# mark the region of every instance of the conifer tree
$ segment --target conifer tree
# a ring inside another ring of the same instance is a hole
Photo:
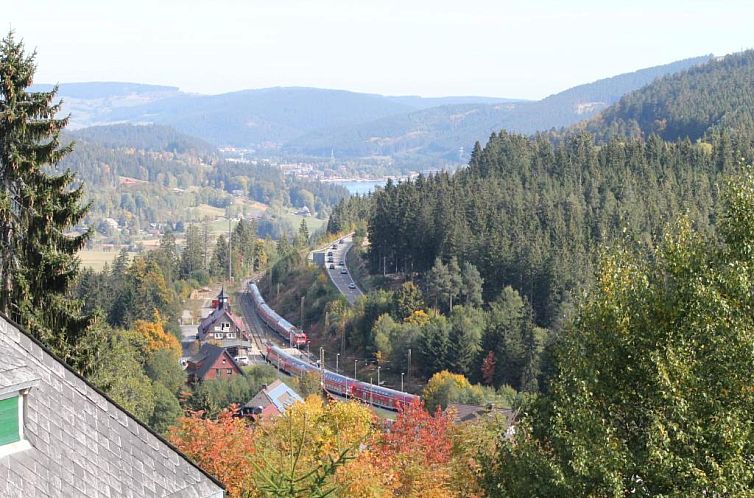
[[[67,235],[71,228],[82,219],[88,207],[82,203],[83,187],[74,185],[75,177],[69,170],[62,173],[54,171],[57,164],[72,149],[72,145],[61,146],[61,133],[69,118],[56,119],[61,103],[53,103],[57,89],[46,92],[28,92],[36,69],[35,54],[27,55],[22,41],[16,41],[12,31],[0,44],[0,287],[0,310],[22,324],[65,359],[71,355],[75,344],[89,323],[89,319],[82,315],[80,303],[67,299],[65,293],[78,271],[79,262],[76,256],[89,234]]]
[[[230,256],[228,252],[228,241],[224,235],[219,235],[216,243],[212,257],[210,261],[209,267],[211,275],[218,277],[227,277],[228,265],[228,259]]]
[[[203,243],[200,229],[197,225],[191,224],[186,231],[186,244],[181,256],[180,268],[182,277],[188,277],[194,272],[200,271],[204,269]]]
[[[304,247],[308,244],[310,236],[307,225],[305,219],[302,219],[298,229],[298,232],[296,237],[295,244],[299,247]]]

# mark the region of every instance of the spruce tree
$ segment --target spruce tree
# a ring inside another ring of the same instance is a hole
[[[57,164],[72,149],[72,145],[61,146],[61,133],[69,118],[56,119],[61,103],[53,103],[57,89],[47,92],[28,92],[36,69],[35,54],[26,55],[22,41],[16,41],[12,31],[0,44],[0,286],[0,310],[23,325],[65,359],[71,356],[76,343],[89,323],[89,319],[82,315],[80,303],[67,299],[65,293],[78,271],[79,262],[76,254],[88,238],[88,234],[69,235],[70,228],[82,219],[88,207],[82,203],[82,185],[75,186],[75,176],[68,170],[62,173],[55,171]]]

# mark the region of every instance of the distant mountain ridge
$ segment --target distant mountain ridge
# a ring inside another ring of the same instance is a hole
[[[701,56],[607,78],[572,88],[538,101],[482,104],[451,105],[431,108],[381,119],[354,127],[316,131],[288,143],[285,148],[291,153],[321,155],[333,150],[336,155],[353,156],[384,155],[399,156],[403,155],[435,157],[465,162],[468,156],[459,158],[460,147],[468,154],[476,140],[484,142],[490,135],[503,129],[523,133],[531,133],[567,126],[594,116],[627,93],[645,86],[659,77],[678,72],[708,61],[712,56]]]
[[[413,161],[465,162],[474,143],[486,140],[490,134],[504,129],[526,133],[562,127],[592,117],[625,95],[663,76],[681,71],[709,60],[709,55],[637,71],[578,86],[538,101],[469,96],[427,98],[414,96],[386,96],[345,91],[299,87],[280,87],[234,92],[217,95],[200,95],[183,93],[177,87],[116,82],[60,84],[58,93],[64,100],[63,112],[71,114],[71,129],[123,123],[151,124],[171,127],[181,133],[194,136],[215,146],[237,146],[280,155],[353,157],[386,156]],[[48,90],[52,85],[35,85],[36,90]]]
[[[211,156],[217,153],[216,147],[201,139],[178,132],[171,127],[160,125],[140,125],[126,123],[119,124],[89,127],[65,133],[68,137],[77,141],[97,144],[103,147],[112,149],[129,148],[151,152],[160,152],[191,153]]]

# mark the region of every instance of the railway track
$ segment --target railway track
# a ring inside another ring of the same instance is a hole
[[[242,314],[253,342],[264,358],[268,343],[283,348],[288,348],[289,344],[284,341],[276,334],[270,331],[257,314],[248,291],[248,280],[243,283],[243,287],[239,294],[239,301]],[[309,363],[313,363],[311,358],[306,358]]]
[[[267,343],[272,340],[265,326],[261,321],[254,310],[247,290],[247,282],[245,281],[239,294],[239,302],[244,321],[249,331],[253,344],[260,352],[264,356]]]

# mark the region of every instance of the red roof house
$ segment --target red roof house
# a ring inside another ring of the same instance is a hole
[[[212,379],[229,378],[236,375],[244,375],[241,369],[226,349],[207,343],[202,345],[198,354],[190,358],[187,363],[186,372],[189,383],[194,383]]]

